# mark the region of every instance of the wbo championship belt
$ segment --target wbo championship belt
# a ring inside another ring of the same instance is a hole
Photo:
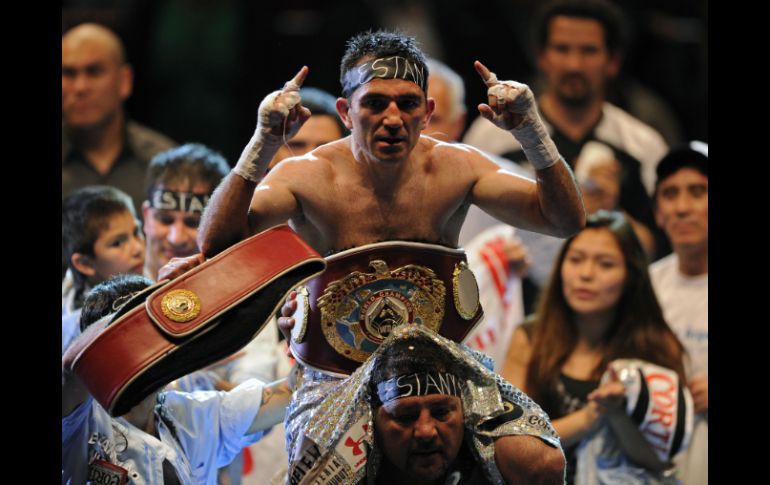
[[[479,301],[479,291],[474,275],[468,266],[464,251],[439,245],[401,241],[389,241],[366,245],[341,252],[326,258],[327,267],[324,272],[297,289],[297,309],[294,314],[295,324],[292,330],[290,345],[294,357],[305,366],[337,376],[349,375],[359,367],[389,334],[392,329],[403,323],[420,324],[453,341],[461,342],[479,322],[483,314]]]

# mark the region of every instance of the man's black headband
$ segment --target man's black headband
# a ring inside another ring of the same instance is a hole
[[[423,91],[427,92],[427,77],[423,66],[400,56],[390,56],[376,59],[362,63],[349,70],[345,75],[343,89],[343,96],[348,97],[359,87],[375,78],[390,79],[401,79],[413,82],[419,86]]]
[[[151,208],[174,211],[191,212],[202,213],[210,197],[211,193],[203,194],[198,194],[186,192],[179,192],[167,191],[161,188],[151,190],[149,199]]]
[[[414,396],[423,396],[433,394],[441,394],[461,397],[462,393],[466,386],[464,382],[454,374],[446,372],[422,372],[418,373],[408,374],[401,375],[379,383],[377,386],[378,397],[383,404],[398,399]]]

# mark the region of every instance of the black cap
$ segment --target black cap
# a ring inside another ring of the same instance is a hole
[[[656,185],[674,173],[682,168],[687,167],[697,170],[708,178],[708,144],[700,141],[692,141],[688,143],[673,147],[661,160],[658,164],[656,170]]]

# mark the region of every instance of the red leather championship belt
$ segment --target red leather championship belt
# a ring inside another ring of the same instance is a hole
[[[123,415],[148,395],[175,379],[229,356],[247,344],[265,325],[291,289],[322,271],[325,266],[324,259],[285,224],[264,231],[233,246],[170,282],[162,282],[147,289],[133,298],[112,318],[112,322],[79,353],[73,363],[72,368],[98,402],[114,416]]]
[[[327,257],[327,270],[298,289],[297,306],[290,344],[294,357],[304,365],[335,375],[349,375],[376,349],[394,327],[402,323],[421,324],[454,341],[461,342],[480,320],[482,313],[475,277],[469,268],[463,251],[438,245],[398,241],[391,241],[358,247]]]

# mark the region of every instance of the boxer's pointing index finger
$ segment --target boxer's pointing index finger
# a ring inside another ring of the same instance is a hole
[[[299,71],[294,77],[294,78],[287,82],[286,85],[287,88],[292,88],[299,89],[303,84],[308,74],[309,70],[308,66],[303,66]]]
[[[492,72],[483,64],[479,61],[475,61],[474,66],[484,81],[487,86],[491,86],[498,82],[496,75]]]

